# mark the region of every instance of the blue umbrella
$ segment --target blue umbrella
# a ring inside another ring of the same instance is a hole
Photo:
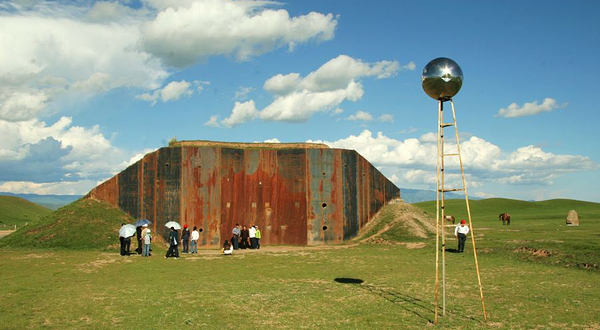
[[[135,224],[136,228],[138,226],[148,225],[152,222],[146,219],[141,219],[135,222]]]

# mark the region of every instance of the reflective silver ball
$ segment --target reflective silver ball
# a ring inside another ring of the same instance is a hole
[[[444,101],[449,100],[458,93],[461,88],[463,80],[463,74],[461,69],[456,62],[448,58],[441,57],[433,60],[428,63],[423,70],[422,77],[422,86],[426,94],[434,99]]]

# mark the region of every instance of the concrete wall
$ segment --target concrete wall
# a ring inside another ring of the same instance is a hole
[[[232,148],[220,146],[183,147],[166,147],[149,154],[117,175],[90,191],[88,196],[105,201],[123,210],[135,218],[146,218],[152,221],[153,230],[165,236],[168,231],[164,224],[170,220],[202,229],[199,246],[211,247],[220,246],[224,240],[231,238],[231,230],[235,224],[258,225],[262,234],[262,244],[315,245],[340,242],[350,239],[390,200],[400,196],[400,190],[359,154],[352,150],[320,148],[275,149],[271,148]]]

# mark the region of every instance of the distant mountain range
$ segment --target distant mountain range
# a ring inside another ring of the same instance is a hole
[[[54,210],[71,203],[84,196],[82,195],[49,195],[27,194],[17,194],[5,192],[0,192],[0,195],[15,196],[25,199],[32,202]],[[431,190],[426,190],[401,188],[401,198],[408,203],[415,203],[427,201],[436,200],[436,192]],[[465,198],[461,195],[452,193],[446,193],[446,199],[460,199]],[[473,200],[477,200],[481,198],[469,197]]]
[[[0,195],[20,197],[29,201],[48,208],[54,210],[71,203],[80,198],[84,195],[49,195],[27,194],[17,194],[5,192],[0,192]]]

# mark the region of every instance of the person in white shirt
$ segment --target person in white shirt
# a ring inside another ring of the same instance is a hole
[[[256,228],[253,226],[252,225],[249,229],[249,235],[251,247],[250,245],[251,250],[256,248]]]
[[[466,221],[463,219],[455,228],[454,234],[458,239],[458,252],[460,253],[464,252],[464,248],[466,240],[467,235],[469,232],[469,228],[466,224]]]
[[[191,236],[191,249],[190,253],[193,254],[197,254],[197,245],[199,238],[199,233],[196,226],[194,226]]]

